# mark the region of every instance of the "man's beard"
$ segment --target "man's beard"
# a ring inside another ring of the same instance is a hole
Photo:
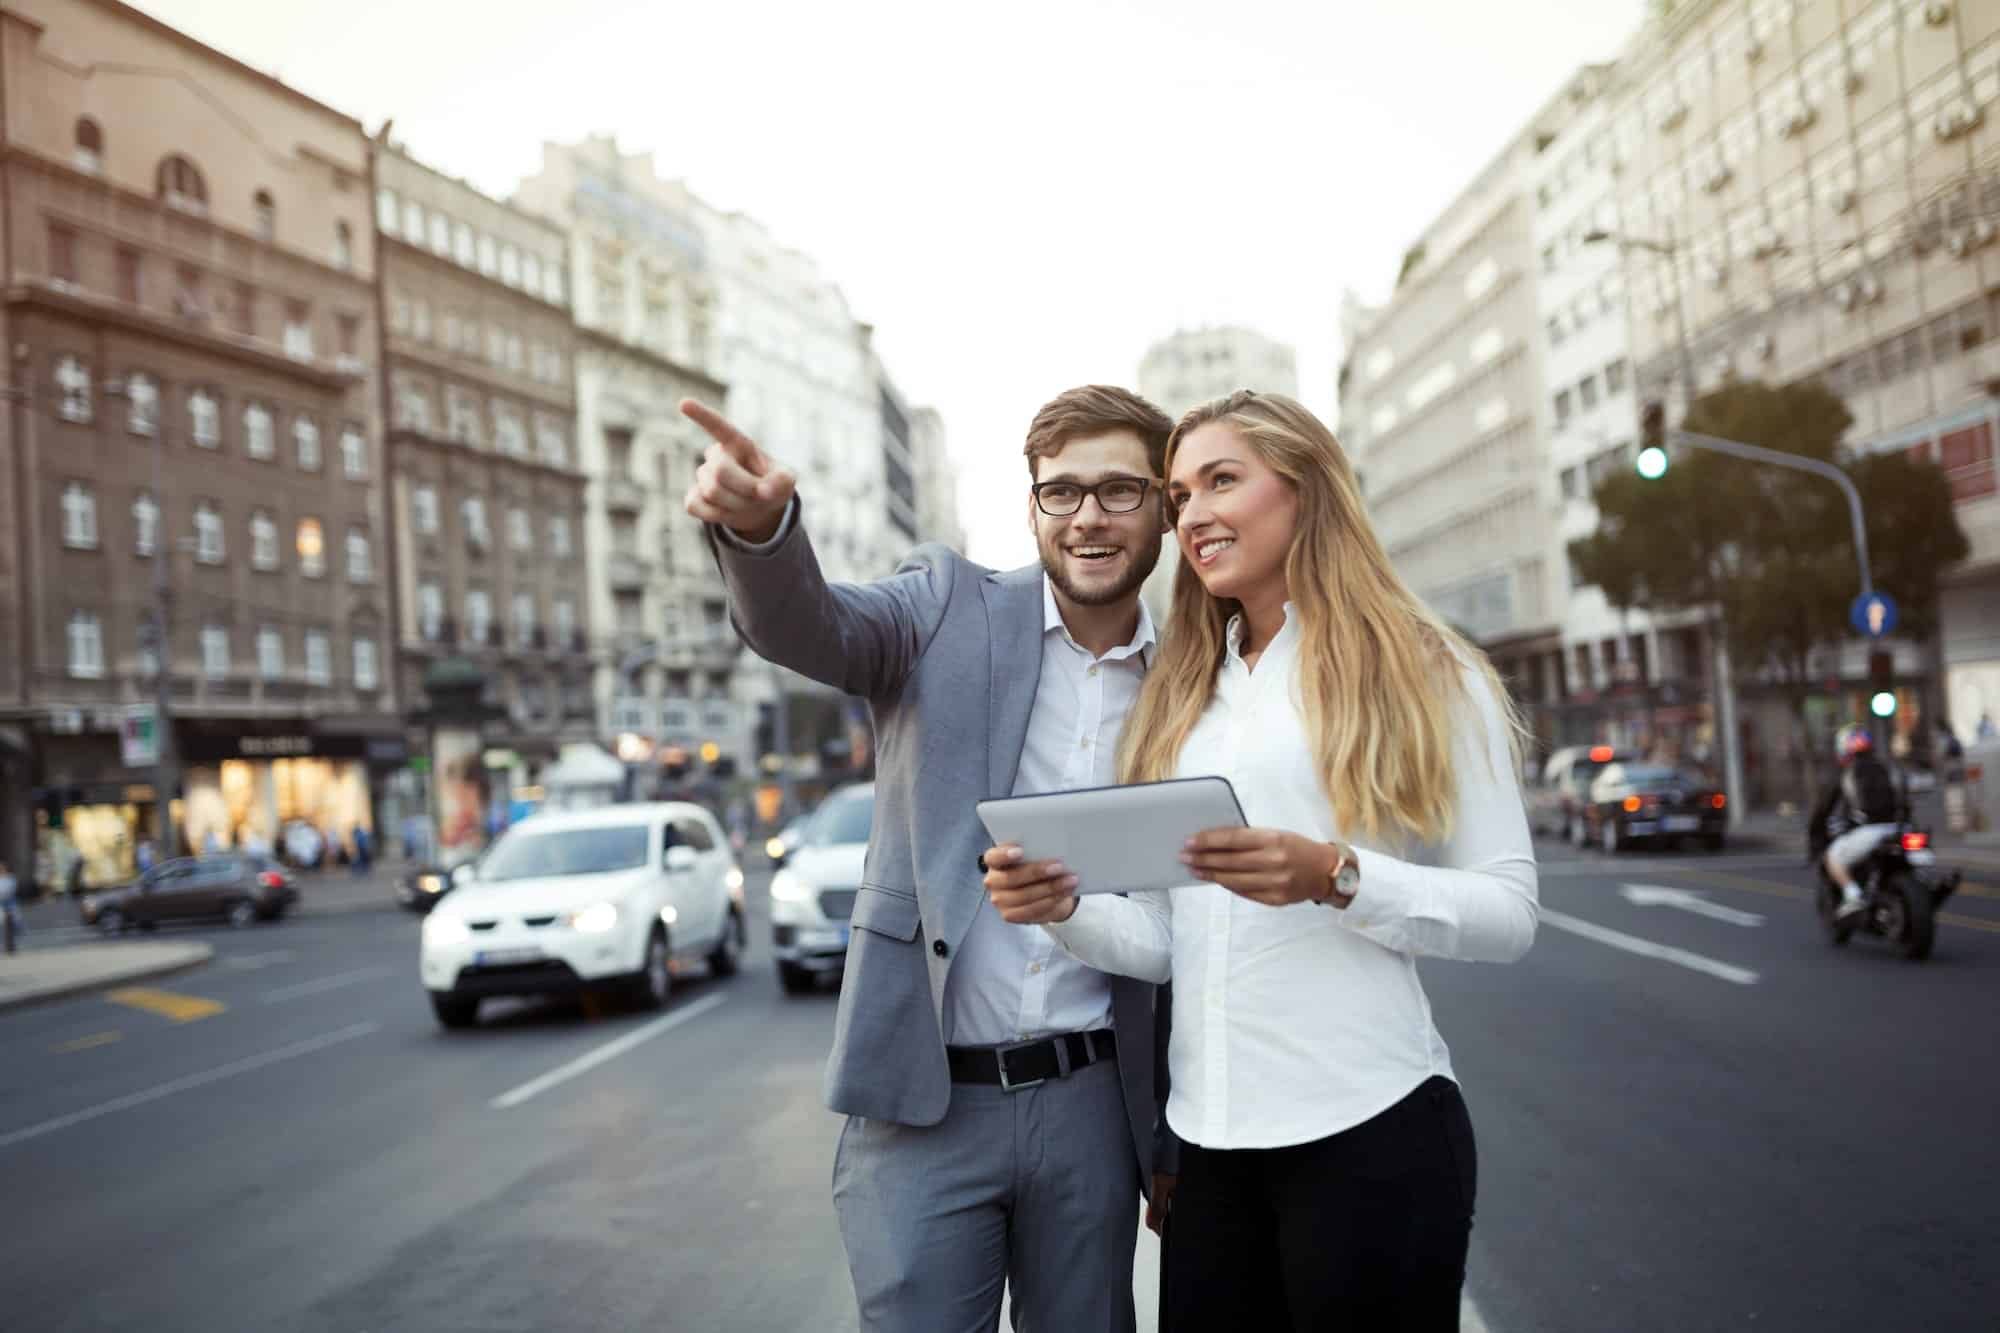
[[[1138,591],[1157,565],[1161,552],[1162,534],[1152,533],[1149,547],[1126,546],[1131,558],[1126,576],[1102,590],[1085,590],[1071,581],[1064,566],[1066,556],[1060,545],[1052,547],[1044,544],[1040,552],[1043,568],[1053,583],[1072,603],[1083,606],[1100,606],[1114,604]]]

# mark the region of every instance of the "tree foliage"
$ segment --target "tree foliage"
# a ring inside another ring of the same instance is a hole
[[[1571,543],[1570,556],[1582,580],[1597,585],[1616,608],[1661,611],[1719,608],[1737,661],[1747,669],[1763,668],[1802,691],[1811,652],[1852,635],[1847,612],[1860,587],[1847,504],[1838,488],[1822,478],[1703,451],[1680,451],[1665,476],[1651,482],[1625,471],[1607,477],[1593,490],[1600,521],[1596,533]],[[1901,632],[1923,638],[1936,628],[1938,574],[1969,552],[1944,475],[1935,464],[1900,453],[1853,455],[1842,444],[1853,419],[1839,399],[1814,380],[1787,386],[1735,381],[1695,401],[1685,428],[1843,466],[1862,494],[1874,586],[1898,602]]]

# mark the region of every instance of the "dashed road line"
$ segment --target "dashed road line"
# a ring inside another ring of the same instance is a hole
[[[545,1091],[580,1075],[669,1030],[708,1012],[724,1002],[726,995],[716,994],[704,998],[646,1024],[556,1069],[493,1099],[490,1105],[492,1109],[508,1110],[518,1106]]]
[[[1662,944],[1602,926],[1544,907],[1538,913],[1542,922],[1623,951],[1666,962],[1739,985],[1754,985],[1760,979],[1756,971],[1721,962],[1685,949]]]
[[[114,1043],[122,1039],[122,1033],[116,1029],[92,1034],[61,1043],[51,1048],[56,1053],[75,1053]]]

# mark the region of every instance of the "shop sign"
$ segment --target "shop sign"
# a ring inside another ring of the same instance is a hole
[[[159,762],[158,721],[156,709],[149,705],[136,705],[126,709],[118,721],[122,765],[129,768],[151,767]]]
[[[305,735],[247,735],[238,738],[238,749],[240,754],[246,757],[281,757],[309,755],[313,753],[313,738]]]

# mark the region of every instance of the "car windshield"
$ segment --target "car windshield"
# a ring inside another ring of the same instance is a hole
[[[828,801],[816,814],[805,838],[806,842],[813,845],[863,844],[869,842],[874,804],[873,792],[864,795],[836,798]]]
[[[504,835],[479,865],[480,881],[499,881],[543,877],[601,874],[638,868],[646,864],[650,828],[644,823],[542,832],[512,831]]]

